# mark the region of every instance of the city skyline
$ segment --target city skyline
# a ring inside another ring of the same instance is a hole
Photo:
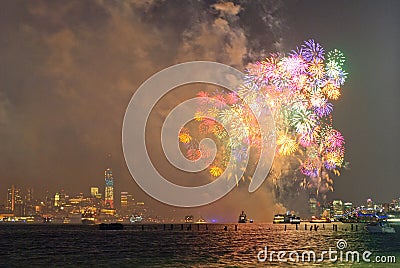
[[[33,187],[25,188],[12,184],[7,190],[6,199],[4,204],[0,204],[0,208],[4,207],[3,212],[12,211],[16,216],[40,215],[43,211],[38,214],[38,210],[36,212],[28,206],[34,204],[43,204],[47,202],[52,206],[57,207],[62,207],[66,199],[73,198],[84,198],[90,197],[101,200],[101,207],[107,209],[112,209],[118,211],[126,211],[129,203],[135,200],[132,194],[125,190],[117,193],[114,188],[112,168],[106,168],[104,172],[104,179],[103,184],[89,186],[85,191],[70,193],[61,188],[53,193],[46,192],[46,196],[36,197]],[[378,204],[382,206],[393,204],[399,207],[400,201],[400,195],[381,201],[376,201],[369,197],[361,203],[353,203],[353,199],[342,199],[339,197],[327,200],[323,204],[310,196],[308,203],[303,205],[309,207],[310,211],[306,215],[322,215],[322,211],[327,207],[331,207],[332,212],[339,210],[335,206],[343,207],[342,211],[346,211],[346,206],[352,208],[373,208]],[[143,204],[145,203],[136,199],[135,203],[139,203]],[[285,208],[289,211],[294,211],[290,208]],[[180,220],[173,218],[173,220]],[[100,192],[103,191],[104,195]]]

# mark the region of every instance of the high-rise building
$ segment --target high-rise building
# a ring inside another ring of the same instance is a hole
[[[67,203],[68,195],[65,194],[64,190],[61,190],[60,194],[59,192],[55,193],[53,201],[54,201],[54,207],[62,207],[66,205]]]
[[[26,194],[26,203],[30,204],[34,201],[33,198],[33,188],[28,188]]]
[[[59,193],[55,193],[54,200],[54,205],[55,207],[59,207],[60,205],[60,194]]]
[[[123,209],[127,208],[128,204],[128,192],[121,192],[120,197],[120,201],[121,209]]]
[[[114,181],[111,168],[107,168],[105,171],[105,197],[104,195],[105,206],[109,208],[114,208]]]
[[[374,208],[374,204],[371,198],[368,198],[367,201],[367,208],[368,210],[372,210]]]
[[[131,207],[135,205],[135,199],[134,199],[132,194],[127,194],[127,205],[129,209],[133,208]]]
[[[25,199],[25,215],[30,215],[30,216],[35,214],[35,204],[33,194],[33,188],[28,188],[26,192]]]
[[[16,216],[20,216],[24,215],[24,204],[20,189],[16,188],[13,184],[8,190],[7,193],[7,202],[6,209],[9,211],[13,212]]]
[[[314,195],[310,195],[309,198],[309,212],[311,216],[317,216],[317,200],[315,196]]]
[[[346,213],[350,213],[352,210],[353,205],[352,202],[345,202],[343,205],[344,212]]]
[[[343,208],[343,204],[342,200],[334,200],[333,203],[333,209],[334,217],[336,218],[340,218],[342,217],[344,213]]]
[[[15,203],[14,202],[15,198],[14,200],[15,188],[13,184],[11,188],[8,188],[7,193],[7,197],[6,210],[13,212]]]
[[[91,195],[92,197],[96,197],[99,193],[99,188],[97,187],[91,187],[90,189]]]

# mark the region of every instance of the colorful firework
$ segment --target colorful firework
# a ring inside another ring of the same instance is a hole
[[[337,100],[341,94],[341,87],[347,78],[347,74],[343,68],[345,61],[343,53],[336,49],[328,52],[325,62],[325,50],[321,45],[313,40],[308,40],[299,48],[287,56],[280,54],[272,54],[268,59],[248,64],[244,81],[237,93],[220,90],[213,92],[200,91],[197,96],[203,98],[198,102],[197,112],[193,115],[198,125],[197,134],[203,137],[215,138],[222,147],[216,155],[209,168],[209,173],[214,177],[220,176],[224,171],[229,161],[233,156],[237,168],[242,168],[241,163],[249,157],[249,152],[253,147],[257,153],[262,145],[269,139],[276,139],[277,158],[283,159],[290,158],[295,158],[300,165],[293,168],[293,173],[300,171],[305,177],[299,181],[299,186],[307,186],[313,188],[318,192],[332,189],[333,180],[329,177],[330,173],[340,175],[339,169],[345,166],[344,157],[344,139],[341,133],[332,127],[332,117],[333,105],[330,101]],[[187,150],[186,155],[188,159],[194,160],[205,157],[208,148],[199,148],[198,142],[192,137],[187,129],[182,129],[179,135],[180,142],[186,145]],[[263,115],[266,111],[267,106],[274,120],[276,134],[262,134],[254,114]],[[280,166],[273,166],[273,170],[279,170]]]
[[[210,173],[211,175],[215,177],[216,177],[220,176],[223,172],[223,171],[220,167],[214,166],[212,168],[211,166]]]
[[[317,60],[324,60],[324,56],[325,52],[323,48],[320,44],[315,42],[315,41],[311,39],[307,41],[302,45],[301,55],[306,61],[311,62]]]
[[[293,154],[298,148],[298,143],[288,135],[281,135],[277,140],[278,150],[279,154],[283,156],[287,156]]]

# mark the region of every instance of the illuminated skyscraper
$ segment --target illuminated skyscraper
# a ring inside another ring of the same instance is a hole
[[[368,198],[367,201],[367,208],[369,209],[373,209],[374,205],[374,204],[371,198]]]
[[[99,193],[97,192],[99,192],[99,188],[97,187],[93,187],[89,188],[91,189],[91,195],[92,197],[96,197]]]
[[[24,213],[24,204],[20,189],[17,188],[13,185],[8,189],[7,194],[7,204],[6,209],[13,212],[16,216],[22,216]]]
[[[25,197],[25,215],[34,215],[35,213],[35,206],[33,194],[33,188],[28,188]]]
[[[6,209],[9,211],[13,212],[14,211],[15,201],[15,197],[14,199],[15,193],[15,188],[13,184],[11,187],[12,188],[8,188],[7,193],[7,200]]]
[[[33,201],[33,188],[29,188],[28,187],[26,196],[25,200],[26,198],[26,203],[29,204],[31,204]]]
[[[353,205],[352,202],[345,202],[343,205],[344,212],[347,213],[351,212],[352,210]]]
[[[343,209],[343,204],[342,200],[334,200],[333,203],[333,207],[334,217],[336,218],[340,218],[342,217],[344,212]]]
[[[54,206],[56,207],[60,206],[60,194],[59,193],[55,193],[54,200]]]
[[[128,192],[121,192],[120,198],[121,208],[122,209],[123,209],[127,208],[128,204]]]
[[[309,197],[309,212],[311,216],[316,216],[318,215],[317,206],[317,200],[315,196],[316,195],[310,194]]]
[[[107,168],[105,172],[105,197],[104,195],[105,202],[105,206],[109,208],[114,208],[114,182],[112,172],[113,171],[109,168]]]

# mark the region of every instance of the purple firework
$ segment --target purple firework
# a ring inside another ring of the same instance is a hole
[[[330,161],[325,161],[324,164],[325,168],[329,170],[335,169],[336,168],[336,164]]]
[[[333,104],[326,102],[326,103],[319,107],[315,107],[314,109],[316,114],[320,117],[326,116],[330,114],[332,112],[333,108]]]
[[[306,61],[311,62],[314,60],[324,60],[324,54],[325,52],[322,46],[318,43],[317,43],[312,39],[309,40],[304,42],[306,43],[302,45],[301,54],[301,55]]]

